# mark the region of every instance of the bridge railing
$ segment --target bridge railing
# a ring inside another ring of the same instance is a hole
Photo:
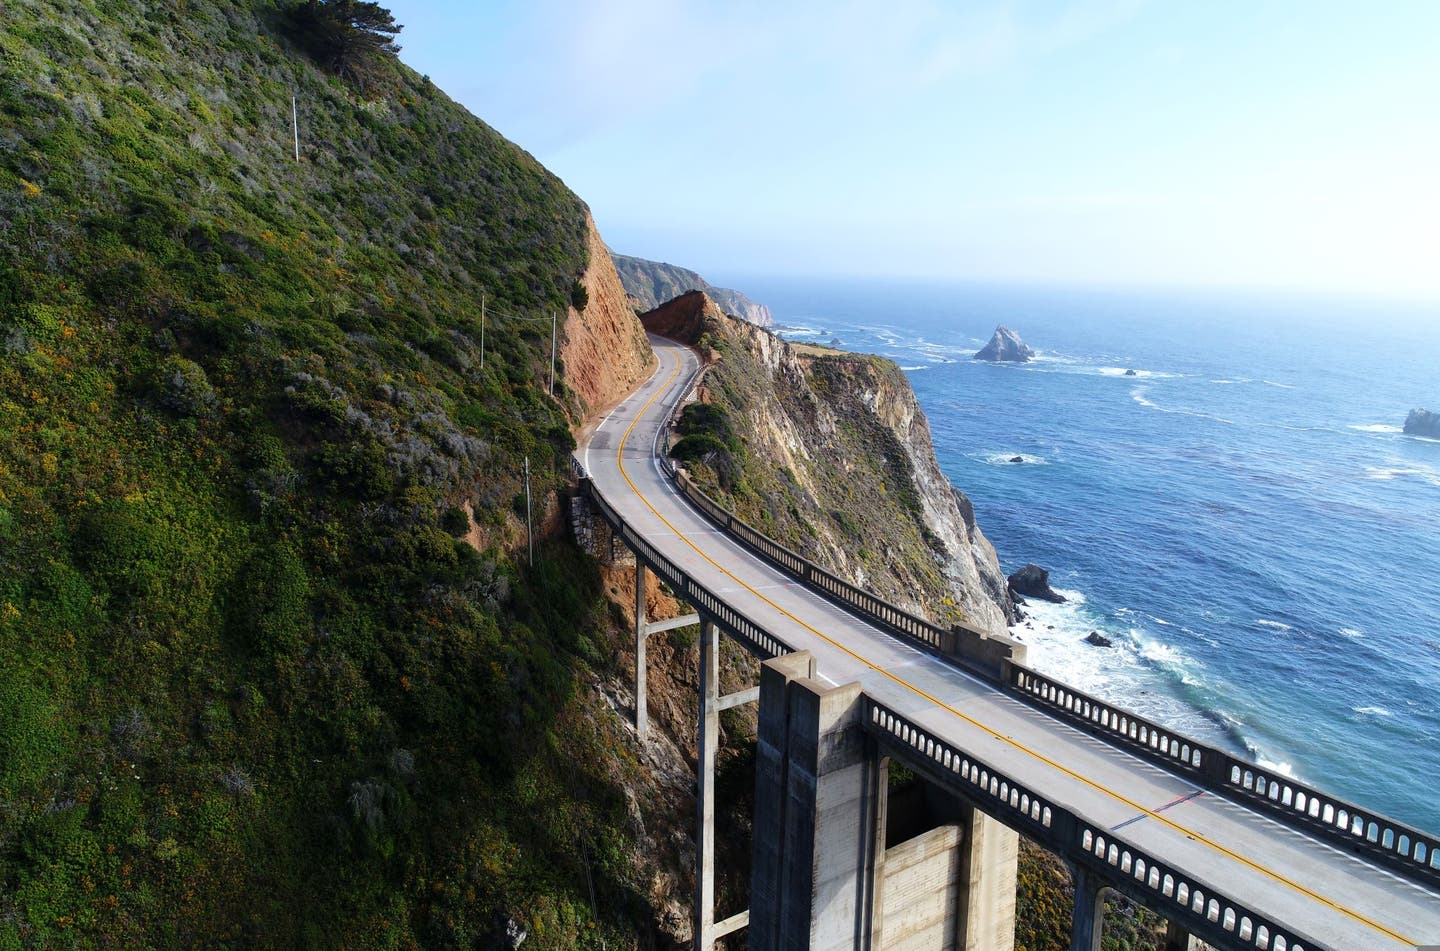
[[[1272,814],[1288,824],[1417,879],[1440,886],[1440,837],[1431,835],[1190,738],[1019,664],[1010,666],[1006,687],[1041,710],[1126,750],[1181,773],[1201,787],[1221,793]]]
[[[884,751],[930,781],[965,798],[986,814],[1046,845],[1098,877],[1104,883],[1183,926],[1192,934],[1212,944],[1280,951],[1319,951],[1324,945],[1252,909],[1238,899],[1166,863],[1109,830],[1092,825],[1059,804],[1044,797],[983,760],[955,746],[901,714],[862,693],[862,723]]]
[[[812,590],[871,623],[931,651],[944,655],[964,667],[995,680],[1000,679],[1003,661],[1014,658],[1018,644],[1007,637],[995,637],[964,625],[941,627],[849,582],[773,539],[734,514],[701,489],[685,471],[671,465],[665,469],[684,496],[700,511],[742,545],[772,565],[792,575]]]
[[[764,659],[791,653],[792,647],[734,608],[663,555],[626,521],[594,487],[589,477],[580,477],[579,482],[580,490],[590,501],[595,510],[640,560],[701,615],[716,624],[727,634],[741,643],[753,654]]]

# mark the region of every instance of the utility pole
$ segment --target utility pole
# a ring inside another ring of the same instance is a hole
[[[481,322],[480,345],[480,369],[483,370],[485,362],[485,333],[486,311],[486,300],[485,293],[482,289],[482,311]]]
[[[529,555],[529,564],[533,569],[533,527],[531,509],[531,484],[528,454],[524,459],[525,488],[526,498],[527,540]]]
[[[294,153],[296,162],[300,162],[300,153],[298,135],[298,110],[296,97],[292,92],[292,126],[294,138]]]
[[[556,350],[556,336],[557,322],[556,311],[552,310],[552,341],[549,384],[548,391],[553,398],[553,391],[555,370]]]

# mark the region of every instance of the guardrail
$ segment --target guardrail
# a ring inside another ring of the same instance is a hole
[[[1210,943],[1278,951],[1320,951],[1326,946],[1252,909],[1239,900],[1166,863],[1109,830],[1094,826],[1060,805],[1031,790],[988,763],[960,749],[870,697],[862,693],[862,722],[883,750],[938,785],[958,792],[989,815],[1045,844],[1098,876],[1104,883],[1187,928],[1190,933]]]
[[[727,634],[740,642],[753,654],[764,659],[791,653],[792,647],[728,604],[724,600],[666,558],[624,520],[594,487],[587,475],[579,480],[580,489],[617,536],[653,571],[704,618],[716,624]]]
[[[1285,823],[1428,884],[1440,886],[1440,838],[1416,829],[1190,738],[1028,668],[1012,664],[1005,687],[1034,706],[1127,751],[1163,765],[1207,789],[1218,792],[1276,816]]]
[[[742,545],[768,563],[791,574],[812,590],[865,620],[992,680],[1000,680],[1004,663],[1023,653],[1023,645],[1006,637],[996,637],[967,626],[940,627],[849,582],[776,541],[736,516],[702,490],[688,474],[672,465],[665,470],[686,498],[700,511]]]

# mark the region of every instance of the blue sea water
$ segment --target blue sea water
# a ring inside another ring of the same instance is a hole
[[[783,337],[887,355],[904,366],[930,423],[940,464],[955,485],[968,494],[1006,572],[1032,561],[1050,569],[1054,586],[1072,596],[1066,606],[1035,605],[1019,635],[1031,645],[1031,663],[1083,688],[1413,825],[1440,831],[1440,444],[1400,434],[1412,406],[1440,407],[1440,307],[1387,302],[1214,292],[1087,290],[736,277],[736,285],[772,308]],[[1018,331],[1040,354],[1027,366],[995,366],[969,359],[1000,322]],[[1116,641],[1113,649],[1094,648],[1081,639],[1095,629]]]

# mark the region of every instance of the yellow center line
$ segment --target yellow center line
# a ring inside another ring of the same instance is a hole
[[[1414,946],[1417,942],[1362,914],[1336,902],[1233,850],[1093,780],[1001,733],[873,662],[823,633],[771,600],[731,572],[701,549],[658,511],[630,478],[623,461],[623,451],[634,429],[659,397],[668,391],[683,364],[681,359],[664,382],[641,408],[623,434],[616,451],[616,460],[620,473],[631,490],[659,520],[698,555],[733,581],[779,613],[878,674],[1018,751],[1202,844],[1291,889],[1399,942]]]

